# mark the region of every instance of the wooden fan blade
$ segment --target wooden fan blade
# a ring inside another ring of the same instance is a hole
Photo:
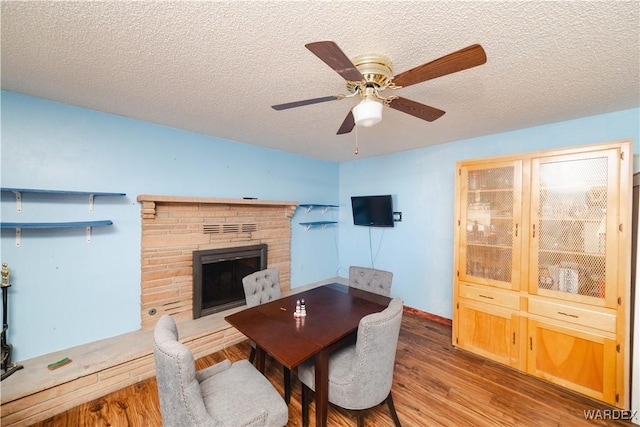
[[[404,98],[400,97],[389,102],[389,107],[427,121],[432,122],[446,113],[444,111]]]
[[[475,44],[435,60],[398,74],[393,78],[393,82],[398,86],[406,87],[418,83],[467,69],[484,64],[487,60],[485,51],[479,44]]]
[[[362,75],[351,61],[338,46],[334,41],[321,41],[307,44],[304,46],[307,48],[330,67],[334,70],[346,80],[349,81],[359,81],[363,79]]]
[[[337,132],[337,135],[345,134],[351,132],[355,125],[355,122],[354,117],[352,111],[349,111],[349,112],[342,124]]]
[[[273,105],[272,108],[276,110],[283,110],[308,105],[331,101],[340,99],[336,96],[327,96],[323,97],[293,102],[283,104]]]

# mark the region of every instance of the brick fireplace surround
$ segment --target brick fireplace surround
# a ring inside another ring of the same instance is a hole
[[[280,272],[281,291],[290,290],[290,263],[291,219],[298,203],[235,199],[214,199],[140,195],[137,200],[142,203],[142,245],[141,316],[143,329],[152,328],[161,314],[170,314],[178,321],[192,318],[192,253],[196,250],[218,249],[259,244],[268,244],[268,268],[278,268]]]
[[[142,230],[141,271],[141,326],[140,330],[22,361],[24,368],[2,381],[1,412],[1,425],[6,426],[27,426],[114,391],[151,377],[155,375],[152,346],[152,333],[156,321],[162,314],[171,314],[177,320],[181,339],[194,353],[194,357],[199,358],[240,342],[246,338],[223,320],[225,315],[245,308],[241,307],[192,320],[192,252],[196,250],[243,246],[264,243],[268,244],[268,266],[280,269],[281,287],[284,293],[298,292],[324,283],[313,284],[290,291],[290,260],[291,220],[298,203],[252,200],[140,195],[137,200],[141,203]],[[72,363],[54,371],[49,371],[46,366],[65,357],[72,359]],[[331,278],[326,283],[335,281],[341,278]]]

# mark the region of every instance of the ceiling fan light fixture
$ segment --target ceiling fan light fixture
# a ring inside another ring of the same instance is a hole
[[[393,95],[387,96],[383,94],[387,89],[395,90],[478,66],[487,62],[486,51],[477,43],[395,75],[389,57],[374,53],[362,55],[349,59],[334,41],[321,41],[306,44],[305,47],[342,77],[346,82],[346,88],[348,93],[274,105],[272,109],[281,110],[348,98],[359,97],[360,102],[346,115],[336,135],[349,134],[355,126],[369,127],[381,122],[383,104],[397,111],[414,116],[419,119],[431,122],[441,117],[445,111],[405,98]]]
[[[383,106],[381,102],[371,99],[364,99],[359,104],[354,107],[352,111],[354,117],[355,125],[363,127],[370,127],[380,122],[382,118],[382,110]]]

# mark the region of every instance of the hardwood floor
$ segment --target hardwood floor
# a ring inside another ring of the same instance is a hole
[[[553,426],[634,426],[631,422],[605,419],[620,412],[604,412],[615,409],[607,405],[452,347],[450,342],[451,327],[405,312],[398,345],[393,389],[394,403],[403,427],[424,426],[453,426],[457,427],[508,426],[546,427]],[[82,426],[111,426],[116,427],[135,426],[161,426],[161,419],[155,377],[98,399],[36,424],[37,427]],[[199,369],[228,358],[233,361],[249,357],[250,347],[247,341],[196,361]],[[292,376],[292,398],[289,407],[289,426],[301,426],[300,383]],[[365,422],[367,426],[394,426],[386,405],[379,405],[367,414]],[[356,426],[355,419],[347,412],[332,406],[329,411],[328,425],[333,426]],[[267,357],[267,376],[282,395],[283,393],[281,366]],[[601,419],[585,420],[585,411],[595,411]],[[312,403],[309,417],[313,426],[315,413]]]

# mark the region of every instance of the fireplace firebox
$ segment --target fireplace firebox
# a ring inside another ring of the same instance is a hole
[[[245,299],[242,279],[249,274],[267,268],[267,244],[197,251],[193,251],[193,319],[219,312],[245,304]]]

